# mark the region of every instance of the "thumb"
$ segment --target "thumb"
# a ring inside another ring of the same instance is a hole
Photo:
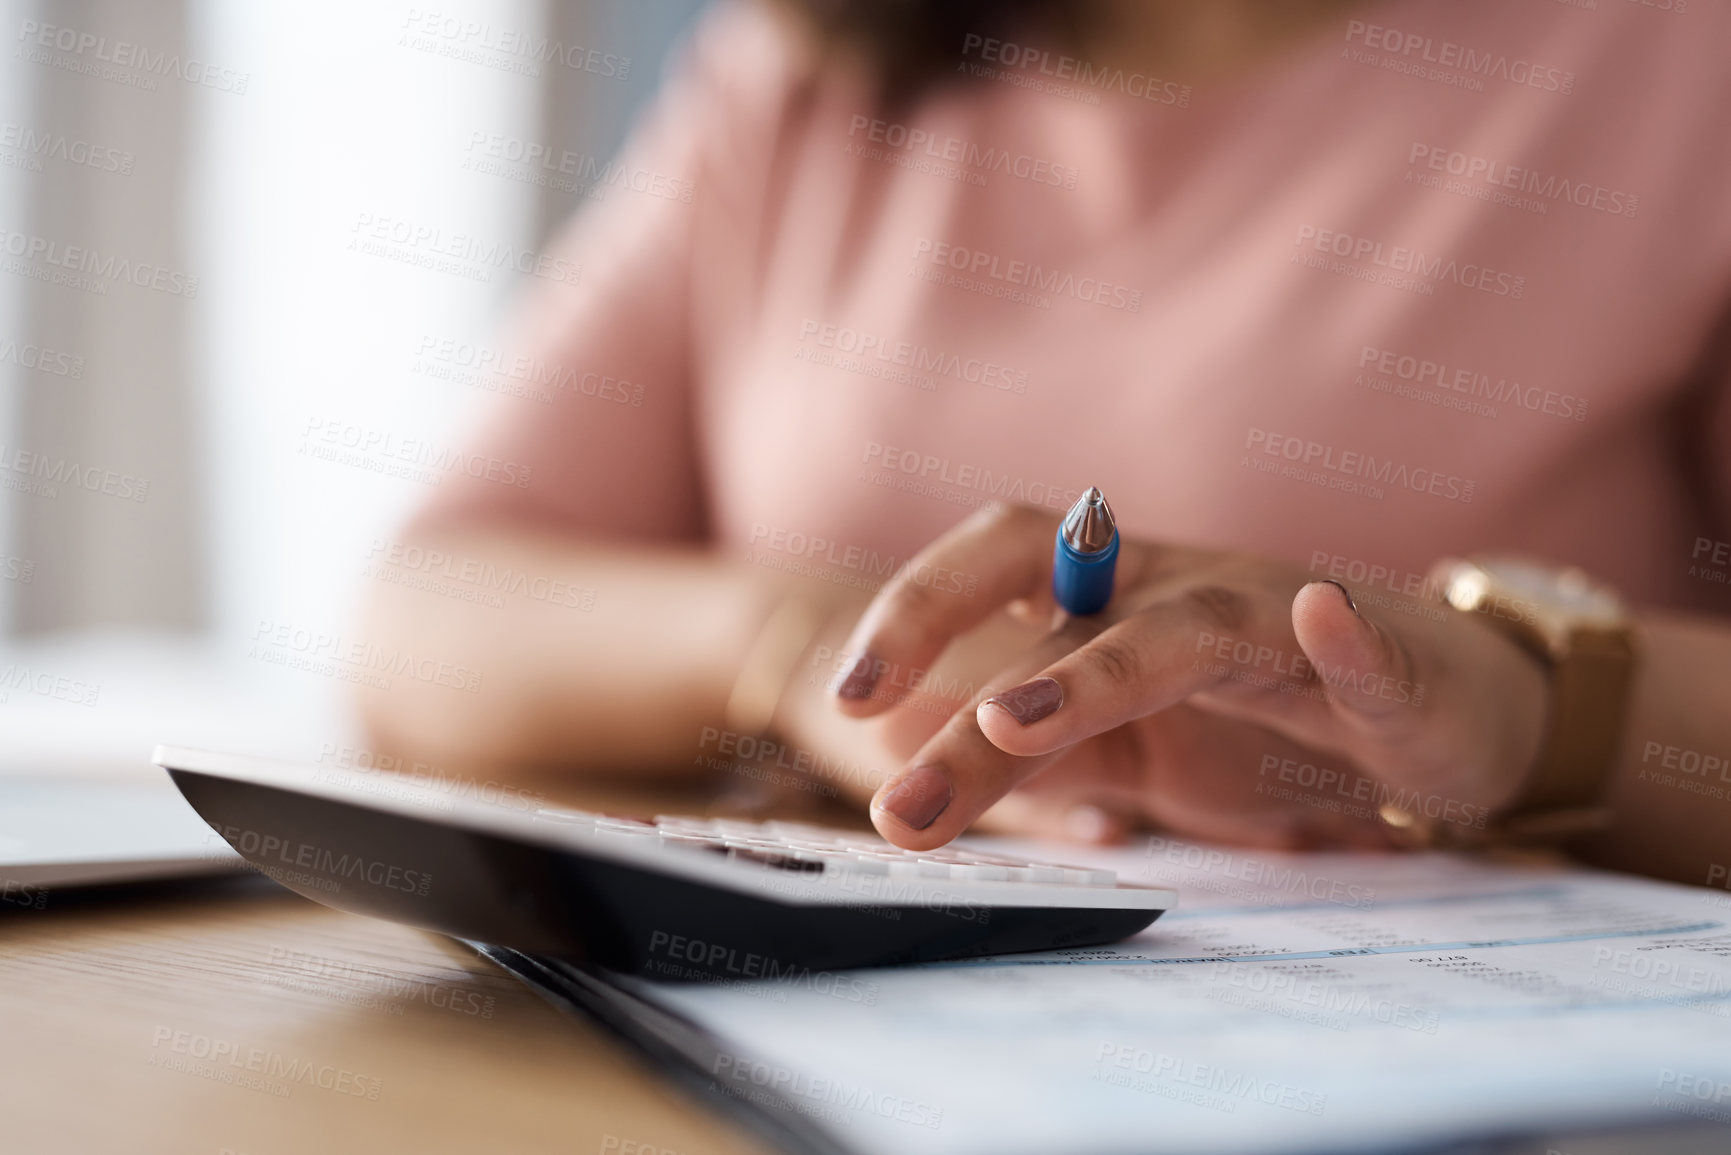
[[[1308,583],[1296,594],[1292,606],[1292,624],[1299,643],[1327,695],[1332,712],[1346,726],[1369,737],[1387,740],[1409,736],[1422,720],[1426,688],[1415,680],[1412,657],[1398,636],[1361,615],[1343,584],[1327,580]]]

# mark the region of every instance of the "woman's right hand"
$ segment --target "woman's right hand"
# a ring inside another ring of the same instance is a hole
[[[1352,817],[1317,806],[1297,806],[1279,797],[1295,791],[1277,789],[1285,766],[1330,766],[1334,761],[1265,728],[1182,705],[1163,712],[1159,725],[1114,731],[1080,744],[1055,763],[1022,783],[979,818],[977,827],[989,832],[1097,843],[1117,842],[1133,830],[1160,827],[1221,841],[1289,849],[1315,845],[1390,846],[1389,836],[1380,821]],[[958,711],[972,712],[993,690],[986,683],[1045,636],[1048,626],[1005,611],[951,642],[930,670],[890,670],[882,675],[883,692],[896,694],[897,706],[865,720],[838,713],[831,691],[846,671],[845,644],[853,622],[866,603],[862,598],[839,613],[809,648],[784,693],[776,724],[782,762],[800,765],[837,795],[864,809],[881,784],[898,776],[909,761]],[[1245,792],[1241,780],[1201,772],[1222,758],[1276,767],[1274,773],[1257,775],[1265,789]],[[1155,789],[1156,772],[1188,780],[1180,799]]]
[[[958,684],[972,694],[873,802],[872,818],[885,837],[911,850],[940,847],[1017,789],[1050,779],[1048,798],[1096,797],[1192,837],[1295,848],[1321,844],[1396,845],[1384,815],[1479,826],[1516,794],[1540,744],[1549,690],[1540,665],[1507,637],[1469,614],[1447,611],[1440,621],[1360,613],[1339,583],[1322,582],[1286,560],[1123,539],[1116,592],[1104,612],[1086,619],[1061,615],[1049,594],[1056,516],[1033,508],[1000,507],[980,512],[928,546],[878,594],[843,649],[851,669],[837,688],[836,711],[861,720],[899,712],[911,686]],[[1022,619],[1045,618],[1043,634],[1007,664],[991,668],[970,654],[959,677],[939,678],[950,650],[964,648],[980,624],[1019,606]],[[976,594],[925,586],[910,576],[920,569],[979,575]],[[937,662],[924,682],[906,668]]]

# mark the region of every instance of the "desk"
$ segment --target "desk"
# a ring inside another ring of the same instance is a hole
[[[44,910],[0,909],[0,1149],[25,1155],[65,1152],[280,1155],[417,1152],[630,1152],[643,1146],[681,1155],[762,1155],[766,1148],[672,1090],[615,1040],[555,1009],[526,987],[449,939],[327,909],[255,878],[213,894],[208,888],[90,900],[52,892]],[[617,799],[572,798],[558,800],[630,810]]]
[[[590,1152],[630,1150],[630,1141],[686,1155],[747,1155],[764,1149],[676,1095],[615,1041],[562,1014],[524,986],[456,944],[431,934],[329,910],[287,892],[165,898],[66,910],[6,911],[0,924],[0,1112],[7,1151],[281,1155],[315,1152]]]

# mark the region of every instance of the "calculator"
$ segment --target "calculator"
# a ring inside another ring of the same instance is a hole
[[[159,746],[152,756],[218,839],[276,882],[320,903],[513,950],[671,982],[743,981],[823,971],[1097,945],[1128,938],[1176,904],[1175,891],[1119,882],[1111,871],[1028,860],[956,844],[934,851],[904,851],[871,834],[800,823],[669,816],[620,816],[486,798],[460,779],[431,785],[402,776]]]

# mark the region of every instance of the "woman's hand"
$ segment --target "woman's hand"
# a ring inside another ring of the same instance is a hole
[[[1471,615],[1373,617],[1356,611],[1344,586],[1317,581],[1287,562],[1123,540],[1113,602],[1095,618],[1066,618],[1053,605],[1049,580],[1057,516],[1019,507],[998,507],[978,514],[927,548],[870,604],[846,644],[831,691],[841,712],[859,718],[901,713],[927,694],[929,674],[952,644],[1006,609],[1020,621],[1049,624],[937,727],[914,725],[924,742],[872,798],[872,819],[883,836],[907,849],[932,849],[951,840],[1018,786],[1029,786],[1002,808],[1033,826],[1078,802],[1195,836],[1288,847],[1325,843],[1390,844],[1377,810],[1387,804],[1470,828],[1513,798],[1541,742],[1547,701],[1546,679],[1535,661]],[[962,575],[961,582],[921,580],[936,571]]]

